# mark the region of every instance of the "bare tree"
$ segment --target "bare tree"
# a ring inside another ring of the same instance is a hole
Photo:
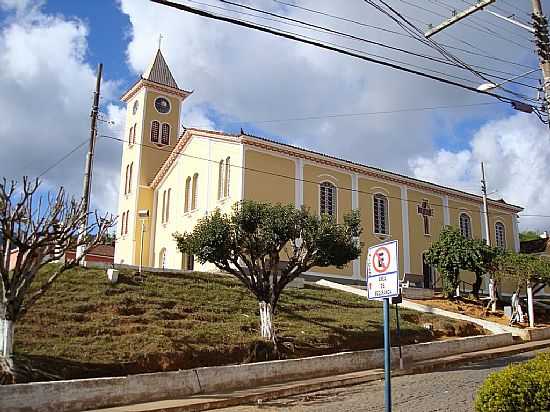
[[[81,258],[65,259],[48,278],[36,287],[33,284],[41,268],[50,263],[61,259],[69,248],[74,248],[85,242],[85,252],[83,257],[104,238],[109,229],[114,226],[115,220],[111,215],[100,216],[97,212],[87,213],[81,202],[68,198],[62,187],[55,195],[44,195],[38,191],[40,184],[38,180],[32,181],[24,177],[22,185],[4,180],[0,184],[0,272],[1,278],[0,323],[0,358],[11,359],[12,355],[14,330],[15,324],[27,311],[52,285],[59,275],[80,263]],[[94,234],[90,237],[82,236],[83,241],[79,241],[79,235],[84,232]]]

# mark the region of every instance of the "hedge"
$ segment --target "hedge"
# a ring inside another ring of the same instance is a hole
[[[489,375],[477,393],[475,404],[476,412],[531,412],[550,411],[550,353],[541,353],[531,360],[521,363],[509,365],[502,370]]]

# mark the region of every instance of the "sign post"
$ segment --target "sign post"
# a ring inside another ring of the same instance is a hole
[[[369,248],[367,259],[367,283],[368,299],[377,300],[383,300],[384,326],[384,361],[385,383],[385,412],[391,412],[392,408],[391,401],[391,356],[390,333],[390,299],[399,295],[398,243],[396,239],[395,241],[386,242]]]

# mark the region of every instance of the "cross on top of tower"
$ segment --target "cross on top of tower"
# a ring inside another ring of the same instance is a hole
[[[161,48],[163,36],[160,32],[159,34],[158,45],[158,50],[162,49]]]

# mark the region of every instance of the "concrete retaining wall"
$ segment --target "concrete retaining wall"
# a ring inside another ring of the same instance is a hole
[[[376,349],[353,352],[345,352],[323,356],[249,364],[199,368],[191,370],[134,375],[123,377],[47,382],[0,386],[0,412],[68,412],[167,399],[179,398],[201,393],[211,393],[233,389],[241,389],[293,380],[334,375],[383,367],[383,350]],[[509,345],[513,343],[511,334],[499,334],[487,336],[460,338],[451,340],[403,346],[403,355],[406,363]],[[397,361],[398,349],[392,348],[393,359]]]

